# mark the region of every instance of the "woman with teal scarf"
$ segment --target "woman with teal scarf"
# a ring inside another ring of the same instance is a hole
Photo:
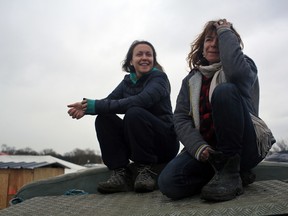
[[[113,193],[133,190],[136,192],[149,192],[154,190],[156,186],[156,177],[153,169],[154,165],[159,164],[167,163],[177,155],[179,148],[179,143],[174,132],[171,102],[170,97],[170,84],[167,76],[163,71],[161,66],[157,61],[156,56],[156,52],[152,44],[146,41],[134,41],[128,51],[122,66],[123,71],[128,73],[121,82],[108,97],[98,100],[93,100],[84,98],[83,101],[69,105],[68,113],[72,118],[79,119],[86,115],[97,115],[95,125],[97,137],[100,145],[103,161],[108,168],[113,171],[111,177],[105,182],[98,183],[98,191],[101,193]],[[134,162],[137,172],[133,178],[130,167],[130,161]],[[123,120],[116,114],[124,114]]]

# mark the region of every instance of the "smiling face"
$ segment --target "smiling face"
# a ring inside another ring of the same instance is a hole
[[[205,58],[209,63],[210,64],[216,63],[220,61],[219,51],[218,46],[218,37],[215,31],[212,32],[206,35],[204,42],[203,51],[203,55]]]
[[[136,45],[133,51],[132,59],[130,63],[130,64],[134,66],[136,73],[137,77],[140,78],[143,74],[147,73],[153,68],[154,64],[154,60],[153,51],[151,47],[149,45],[145,44],[139,44],[137,45]]]

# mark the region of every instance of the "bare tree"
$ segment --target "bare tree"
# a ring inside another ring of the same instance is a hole
[[[58,154],[52,149],[43,149],[40,153],[40,154],[47,155],[53,155]]]
[[[1,147],[1,152],[11,155],[15,154],[16,151],[15,147],[10,147],[6,144],[2,144]]]
[[[15,153],[15,155],[38,155],[38,153],[34,150],[29,147],[27,147],[25,148],[16,150]]]

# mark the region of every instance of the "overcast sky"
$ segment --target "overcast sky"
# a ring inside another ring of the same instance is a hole
[[[86,116],[80,120],[72,120],[68,115],[66,105],[80,100],[84,97],[98,99],[106,97],[122,79],[125,73],[121,71],[121,64],[131,43],[137,39],[144,39],[149,41],[155,46],[159,61],[164,68],[170,80],[172,88],[171,95],[173,110],[182,79],[188,74],[186,58],[190,48],[190,44],[201,31],[207,21],[221,18],[225,18],[232,23],[244,41],[244,52],[253,59],[258,67],[261,88],[260,115],[268,124],[278,140],[288,140],[288,105],[287,98],[288,72],[285,65],[288,61],[288,2],[284,0],[206,0],[201,1],[185,0],[147,0],[143,1],[133,0],[0,0],[0,145],[4,144],[17,149],[29,147],[37,151],[50,148],[61,154],[71,151],[76,148],[84,149],[89,148],[100,154],[99,146],[94,129],[95,116]]]

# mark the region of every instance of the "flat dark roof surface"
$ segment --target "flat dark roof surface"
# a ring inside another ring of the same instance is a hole
[[[0,211],[0,215],[11,216],[71,216],[75,215],[88,216],[102,215],[104,216],[115,215],[119,216],[140,215],[164,215],[185,216],[183,215],[207,216],[211,215],[216,216],[236,215],[238,216],[245,215],[249,216],[262,215],[276,215],[288,213],[288,185],[286,181],[273,180],[257,181],[245,188],[245,193],[233,200],[215,203],[203,201],[197,196],[176,201],[171,200],[162,195],[158,190],[151,193],[139,194],[132,192],[111,194],[107,195],[99,194],[77,195],[46,196],[42,197],[35,197],[18,204],[9,207]]]

